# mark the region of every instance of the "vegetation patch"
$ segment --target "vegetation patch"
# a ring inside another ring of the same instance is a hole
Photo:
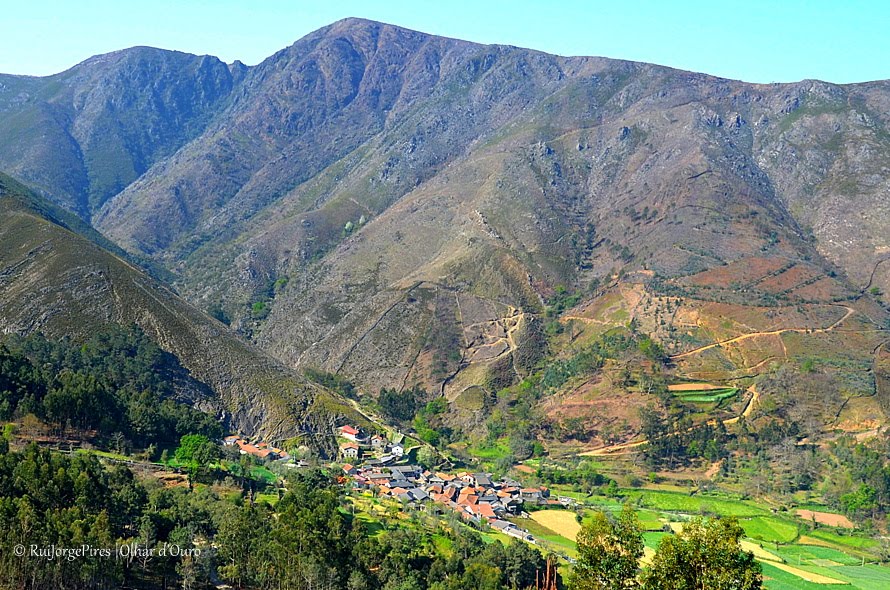
[[[742,520],[740,523],[745,531],[746,535],[752,538],[763,541],[783,543],[789,543],[795,540],[798,535],[798,527],[793,523],[786,520],[773,517],[756,517],[754,518]]]

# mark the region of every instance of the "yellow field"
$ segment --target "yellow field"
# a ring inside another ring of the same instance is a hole
[[[848,585],[849,582],[844,581],[814,573],[795,567],[786,564],[775,562],[770,562],[770,565],[783,570],[807,581],[819,584],[831,585]]]
[[[755,558],[772,562],[781,562],[782,560],[780,557],[764,549],[756,543],[745,540],[741,540],[740,543],[742,549],[754,554]]]
[[[575,520],[575,513],[567,510],[543,510],[531,512],[531,518],[537,522],[569,540],[575,541],[577,534],[580,530],[582,526]]]

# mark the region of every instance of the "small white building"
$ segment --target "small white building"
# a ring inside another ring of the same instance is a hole
[[[346,439],[357,443],[361,432],[356,428],[350,425],[346,425],[339,428],[339,436]]]
[[[359,448],[358,444],[354,443],[347,443],[340,446],[340,453],[344,458],[357,459],[359,455]]]

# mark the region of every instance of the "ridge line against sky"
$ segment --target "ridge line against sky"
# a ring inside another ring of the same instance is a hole
[[[890,79],[890,2],[873,0],[751,0],[747,2],[621,0],[611,1],[452,1],[447,4],[397,0],[383,2],[342,0],[335,3],[298,0],[155,0],[151,1],[87,0],[36,0],[0,4],[5,27],[0,40],[0,73],[46,75],[62,71],[92,56],[138,45],[213,55],[229,63],[237,59],[252,66],[312,31],[349,16],[360,17],[472,42],[509,44],[561,55],[590,55],[652,63],[750,82],[791,82],[812,78],[841,83]]]

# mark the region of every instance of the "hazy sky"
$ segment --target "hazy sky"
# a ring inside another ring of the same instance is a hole
[[[145,45],[217,56],[228,62],[239,59],[251,66],[313,30],[347,16],[361,16],[431,33],[479,42],[511,44],[564,55],[594,55],[650,62],[754,82],[793,81],[808,78],[847,82],[890,78],[890,0],[854,0],[644,1],[640,0],[586,1],[452,1],[254,0],[0,0],[0,72],[39,75],[59,72],[93,55],[136,45]]]

